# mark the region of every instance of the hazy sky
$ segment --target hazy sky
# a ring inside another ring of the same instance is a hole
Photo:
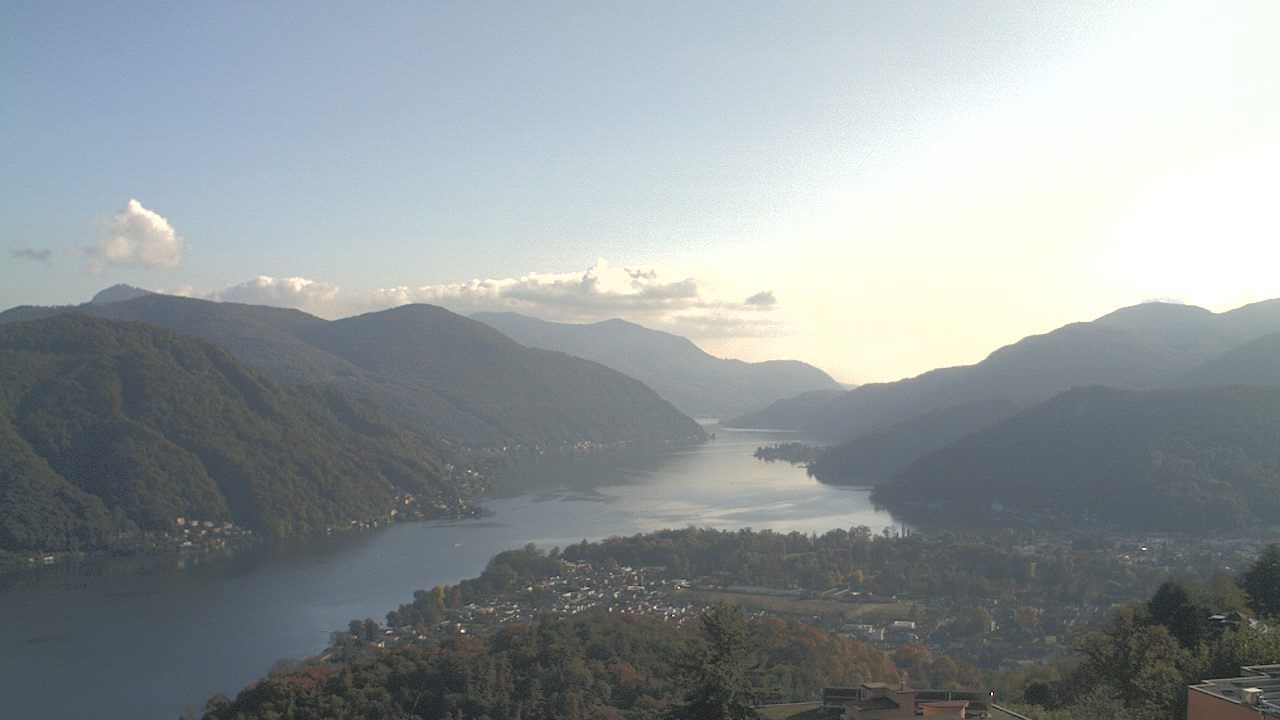
[[[507,308],[548,319],[583,321],[619,316],[688,336],[713,353],[751,359],[796,356],[849,381],[895,379],[937,366],[977,361],[1001,343],[1149,299],[1175,299],[1220,310],[1280,293],[1280,2],[1026,2],[654,3],[101,3],[8,0],[0,15],[0,306],[80,302],[114,282],[213,298],[290,305],[331,317],[418,300],[464,311]]]

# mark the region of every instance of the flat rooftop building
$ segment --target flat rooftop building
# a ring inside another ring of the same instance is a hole
[[[824,707],[841,709],[844,720],[895,720],[919,717],[948,718],[956,720],[1029,720],[1023,716],[997,706],[991,693],[921,689],[913,689],[903,684],[867,683],[857,687],[827,687],[822,690],[821,703]]]
[[[1280,664],[1245,666],[1241,677],[1206,680],[1199,684],[1188,686],[1187,720],[1262,720],[1268,718],[1280,718]]]

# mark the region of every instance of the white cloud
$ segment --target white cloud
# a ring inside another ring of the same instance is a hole
[[[204,296],[210,299],[290,307],[331,318],[414,303],[431,303],[465,314],[481,311],[515,311],[558,322],[590,322],[619,317],[693,338],[758,337],[791,333],[789,325],[772,315],[778,301],[769,290],[742,300],[737,288],[720,291],[712,281],[664,266],[612,267],[602,258],[586,271],[567,273],[530,273],[517,278],[480,279],[448,284],[392,287],[349,293],[330,283],[300,277],[280,278],[262,276]]]
[[[101,239],[84,249],[91,260],[89,269],[96,274],[109,265],[113,265],[151,269],[175,267],[181,263],[186,247],[185,239],[178,235],[168,220],[154,211],[146,208],[136,199],[130,199],[124,208],[110,219],[100,223]]]
[[[218,292],[215,297],[221,301],[288,307],[325,313],[340,296],[340,288],[335,284],[298,277],[274,277],[262,275]]]

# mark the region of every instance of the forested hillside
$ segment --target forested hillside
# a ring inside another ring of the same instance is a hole
[[[343,717],[418,718],[425,720],[450,720],[454,718],[520,718],[554,720],[658,720],[681,704],[684,676],[679,664],[701,643],[695,628],[643,617],[600,614],[504,628],[490,637],[459,636],[446,642],[397,649],[349,664],[310,666],[271,677],[242,691],[234,701],[216,698],[209,704],[204,720],[240,720],[288,717],[300,720]],[[776,701],[815,699],[823,685],[897,680],[901,672],[886,654],[862,643],[775,618],[765,617],[751,620],[746,629],[759,648],[746,657],[742,669],[759,668],[750,676],[766,700]]]
[[[555,445],[584,441],[608,443],[627,441],[658,441],[702,436],[700,428],[645,385],[599,364],[561,353],[524,347],[486,325],[431,305],[408,305],[388,310],[309,326],[299,333],[306,341],[373,374],[383,381],[369,394],[394,413],[470,445],[479,441]],[[351,384],[352,392],[365,392],[364,384]]]
[[[641,383],[595,363],[561,354],[523,347],[489,327],[431,305],[407,306],[332,322],[292,309],[209,301],[149,293],[114,292],[74,309],[89,315],[148,323],[220,344],[247,365],[281,383],[329,385],[374,402],[396,418],[462,446],[474,447],[570,445],[580,443],[617,443],[683,440],[703,437],[699,427]],[[73,309],[17,307],[0,314],[0,323],[69,312]]]
[[[1274,527],[1280,514],[1280,386],[1230,386],[1182,390],[1126,391],[1103,387],[1077,387],[995,426],[967,437],[914,463],[876,491],[875,500],[900,513],[948,511],[952,513],[999,508],[1025,513],[1118,522],[1128,527],[1179,530],[1252,529]]]
[[[871,431],[827,450],[808,466],[808,473],[826,484],[868,486],[881,484],[922,456],[943,448],[966,435],[1004,420],[1024,408],[1026,404],[1004,399],[994,399],[963,404],[926,412],[914,418]]]
[[[451,479],[447,456],[435,440],[388,418],[369,404],[327,389],[283,387],[251,371],[219,346],[143,324],[112,321],[73,313],[0,327],[0,550],[51,550],[90,549],[126,544],[141,532],[170,530],[178,517],[231,522],[272,537],[311,532],[357,520],[381,518],[408,492],[429,511],[455,512],[467,506],[466,492]]]

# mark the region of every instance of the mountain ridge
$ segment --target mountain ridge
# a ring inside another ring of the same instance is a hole
[[[1000,399],[1022,402],[1044,399],[1075,385],[1103,384],[1134,389],[1159,388],[1233,347],[1280,329],[1280,300],[1267,300],[1218,314],[1195,306],[1166,303],[1149,303],[1117,309],[1092,321],[1072,323],[998,348],[977,364],[935,369],[910,378],[860,386],[816,407],[806,418],[788,418],[769,409],[731,420],[730,425],[740,427],[776,427],[804,431],[829,441],[842,442],[893,423],[908,420],[921,414],[969,402]]]
[[[1259,529],[1272,525],[1280,514],[1280,386],[1235,386],[1129,391],[1102,386],[1078,386],[916,460],[875,491],[872,498],[897,513],[964,513],[997,507],[1034,516],[1047,513],[1067,519],[1094,519],[1142,529],[1183,530]]]
[[[282,386],[254,372],[218,345],[143,323],[111,320],[74,312],[36,320],[0,325],[0,447],[0,550],[65,550],[119,547],[121,537],[137,539],[140,533],[172,530],[178,516],[232,522],[270,537],[306,534],[354,521],[385,519],[404,491],[415,494],[430,511],[466,508],[466,491],[450,476],[451,456],[437,441],[388,418],[372,406],[324,388]]]
[[[645,383],[686,414],[696,417],[728,417],[803,392],[840,389],[840,385],[820,369],[797,360],[773,360],[754,363],[709,355],[687,338],[616,318],[593,323],[581,324],[550,322],[512,312],[480,312],[470,316],[493,327],[525,345],[563,352],[597,362]]]
[[[367,334],[373,326],[387,326],[381,313],[401,318],[406,311],[397,308],[330,322],[295,309],[210,301],[150,293],[129,299],[61,308],[17,307],[0,314],[0,323],[77,311],[100,317],[149,323],[223,345],[256,370],[285,383],[329,385],[378,403],[396,416],[457,444],[475,447],[533,446],[546,447],[590,443],[663,442],[704,437],[701,428],[640,383],[593,362],[524,347],[482,324],[443,310],[417,311],[421,322],[391,329],[376,339]],[[470,356],[449,358],[447,343],[431,343],[432,332],[450,333],[451,344],[472,337]],[[343,331],[384,348],[380,353],[340,347]],[[412,364],[410,353],[450,360],[435,368]],[[405,355],[398,371],[392,360],[397,351]],[[451,378],[436,371],[446,366],[456,373]],[[523,378],[524,386],[513,386],[511,378]],[[465,385],[471,395],[454,391]]]

